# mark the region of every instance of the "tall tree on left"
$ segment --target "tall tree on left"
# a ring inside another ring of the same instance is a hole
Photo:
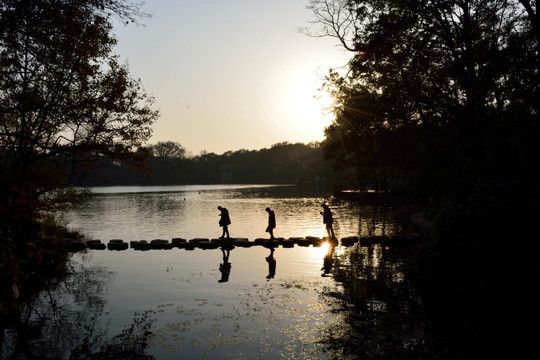
[[[66,195],[72,176],[89,170],[95,159],[106,157],[136,164],[138,151],[151,135],[151,125],[157,120],[158,112],[152,109],[154,99],[146,93],[139,80],[131,78],[126,64],[122,64],[113,50],[116,40],[113,31],[113,21],[132,22],[145,15],[139,11],[140,5],[124,0],[1,0],[0,5],[0,226],[0,237],[13,236],[10,225],[34,219],[43,211],[53,210],[70,203],[73,198]]]

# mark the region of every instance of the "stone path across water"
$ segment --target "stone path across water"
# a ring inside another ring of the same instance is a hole
[[[416,242],[422,239],[421,234],[413,234],[406,236],[373,236],[365,237],[351,236],[342,238],[340,242],[338,239],[321,238],[310,236],[305,237],[275,238],[274,240],[263,238],[258,238],[251,242],[246,238],[215,239],[201,238],[196,238],[188,240],[181,238],[174,238],[170,241],[165,239],[143,240],[131,241],[127,242],[121,239],[110,239],[106,245],[101,240],[67,239],[70,252],[78,252],[86,249],[95,250],[113,250],[120,251],[130,249],[141,251],[156,250],[168,250],[177,248],[188,250],[201,249],[205,250],[209,249],[242,247],[263,246],[269,248],[275,248],[280,247],[287,248],[291,248],[295,246],[307,247],[311,246],[316,247],[320,247],[323,243],[328,242],[335,245],[350,246],[359,243],[360,246],[367,246],[375,244],[379,244],[387,246],[400,245],[408,245]]]

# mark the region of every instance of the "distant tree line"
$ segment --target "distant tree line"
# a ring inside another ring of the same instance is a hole
[[[83,178],[77,177],[74,181],[77,185],[94,186],[127,185],[162,185],[234,183],[239,184],[259,184],[264,183],[275,184],[296,183],[294,184],[327,183],[331,175],[329,165],[324,159],[322,148],[315,142],[308,144],[297,143],[293,144],[287,142],[275,144],[269,148],[257,150],[247,150],[229,151],[220,155],[204,152],[196,156],[188,156],[186,150],[181,144],[171,141],[164,141],[147,147],[146,152],[148,156],[145,169],[135,169],[129,164],[109,159],[102,159],[91,174]]]

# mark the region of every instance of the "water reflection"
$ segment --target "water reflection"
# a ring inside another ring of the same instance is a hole
[[[345,249],[343,253],[333,258],[332,275],[340,287],[325,292],[328,297],[336,301],[335,306],[343,312],[345,322],[325,333],[324,340],[337,358],[406,358],[418,352],[426,336],[421,310],[421,302],[403,273],[403,268],[413,250],[408,248],[392,248],[375,245],[364,247],[358,245]]]
[[[114,353],[119,358],[171,359],[181,358],[248,358],[275,359],[277,354],[282,358],[355,359],[354,350],[368,353],[381,344],[382,349],[398,344],[398,350],[415,343],[423,334],[415,316],[418,302],[401,269],[407,256],[377,245],[345,247],[329,242],[320,247],[270,247],[237,248],[221,243],[219,249],[190,251],[176,249],[164,251],[87,252],[73,255],[71,275],[26,305],[17,320],[4,330],[0,352],[3,359],[47,358],[68,359],[98,359]],[[333,225],[339,235],[388,235],[405,229],[381,208],[325,197],[294,193],[294,187],[272,188],[218,189],[146,193],[100,194],[85,207],[68,215],[72,225],[91,237],[103,239],[121,238],[128,240],[182,237],[188,239],[215,235],[217,205],[221,204],[232,212],[237,234],[253,239],[263,236],[268,220],[267,206],[278,214],[280,237],[326,236],[326,229],[321,222],[320,203],[328,201],[335,213]],[[231,260],[235,261],[235,272],[231,275]],[[277,256],[280,261],[280,271],[276,272]]]
[[[2,328],[2,335],[0,339],[0,354],[2,359],[100,359],[114,357],[118,359],[154,359],[146,354],[146,340],[151,323],[147,316],[134,317],[130,326],[120,333],[112,337],[111,342],[103,342],[109,331],[109,322],[102,317],[105,306],[108,286],[114,279],[114,274],[101,266],[85,267],[70,261],[68,275],[56,282],[49,283],[47,288],[38,296],[22,306],[16,319],[12,319],[7,328]]]
[[[299,253],[317,252],[324,276],[337,282],[320,283],[307,281],[300,276],[280,279],[273,281],[232,287],[229,301],[223,292],[205,290],[198,296],[197,290],[206,275],[192,276],[182,289],[193,292],[184,300],[162,301],[159,293],[150,294],[157,302],[146,302],[140,310],[132,312],[128,321],[123,327],[110,323],[111,315],[106,306],[109,289],[117,279],[116,274],[105,268],[97,266],[86,267],[75,263],[70,276],[50,289],[26,307],[16,325],[5,333],[1,358],[22,359],[43,356],[60,359],[100,359],[113,355],[118,359],[172,359],[179,355],[196,358],[205,354],[214,358],[229,358],[222,353],[250,354],[253,358],[272,359],[274,354],[283,353],[285,358],[317,358],[354,359],[377,349],[377,353],[386,355],[415,348],[424,336],[422,324],[417,315],[419,302],[403,275],[401,267],[406,259],[407,251],[386,248],[376,245],[368,247],[355,246],[348,248],[327,242],[321,248],[301,248]],[[285,253],[293,250],[270,247],[244,249],[251,253],[265,249],[266,280],[275,279],[276,269],[276,252]],[[235,249],[231,246],[223,246],[219,249],[222,259],[220,263],[221,282],[229,281],[231,268],[230,255]],[[206,257],[207,251],[201,251],[190,256]],[[320,294],[324,294],[327,304],[321,301]]]
[[[274,253],[275,249],[276,248],[272,247],[270,249],[270,254],[267,258],[266,256],[266,261],[268,264],[268,274],[266,277],[269,281],[269,279],[273,279],[275,277],[276,269],[276,260],[274,257]]]
[[[322,269],[323,273],[321,276],[327,276],[331,273],[333,265],[335,248],[337,244],[337,241],[328,241],[323,244],[323,249],[327,249],[327,252],[325,256],[324,255],[323,265]]]
[[[243,237],[253,239],[264,236],[268,221],[268,214],[264,209],[269,208],[275,212],[278,222],[276,229],[281,237],[303,237],[308,236],[325,237],[327,233],[320,214],[320,207],[323,202],[328,203],[333,213],[332,229],[340,237],[360,235],[364,236],[393,234],[404,230],[388,213],[388,208],[384,206],[355,203],[326,196],[310,194],[293,186],[280,187],[228,188],[216,188],[212,190],[190,190],[168,191],[168,187],[160,187],[163,192],[128,193],[100,193],[83,208],[67,214],[66,218],[74,228],[80,229],[89,237],[104,240],[122,238],[127,241],[132,240],[164,238],[211,238],[216,236],[214,230],[216,226],[214,214],[217,205],[228,209],[234,220],[234,237]]]
[[[231,264],[229,261],[230,252],[235,247],[231,245],[232,246],[222,246],[221,249],[223,260],[223,262],[219,265],[219,269],[221,273],[221,279],[217,281],[220,283],[227,282],[229,281],[229,279],[231,268]]]

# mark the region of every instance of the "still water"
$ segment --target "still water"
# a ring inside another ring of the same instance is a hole
[[[350,334],[348,327],[353,320],[357,330],[368,325],[371,329],[362,346],[369,350],[376,325],[381,319],[373,320],[376,314],[407,313],[415,304],[400,269],[401,259],[391,259],[389,250],[378,246],[360,248],[358,244],[349,248],[325,244],[320,247],[277,248],[273,253],[265,247],[235,248],[228,254],[218,250],[155,250],[142,252],[129,249],[124,251],[90,250],[73,254],[70,259],[68,276],[58,281],[23,308],[20,327],[5,330],[1,351],[2,359],[20,359],[40,356],[59,359],[202,359],[325,359],[354,357],[345,340]],[[334,229],[337,237],[392,234],[407,231],[388,215],[386,209],[332,198],[324,194],[302,191],[294,186],[217,186],[124,187],[94,188],[95,196],[85,207],[64,215],[70,227],[82,232],[88,238],[107,242],[111,239],[133,240],[215,238],[221,235],[218,205],[228,209],[232,223],[229,227],[231,237],[266,238],[267,206],[275,211],[277,224],[274,235],[280,237],[327,236],[321,214],[321,202],[328,202],[335,218]],[[414,323],[395,324],[411,334]],[[334,264],[334,269],[325,275],[323,265]],[[414,339],[405,340],[399,335],[401,344],[414,343]]]

